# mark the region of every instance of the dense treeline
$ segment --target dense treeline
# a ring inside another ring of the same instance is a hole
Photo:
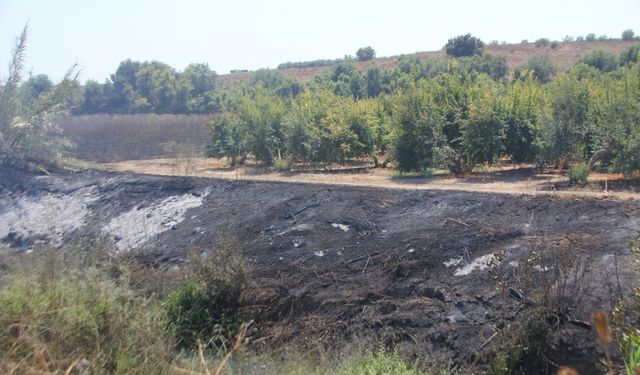
[[[377,158],[382,155],[402,171],[417,171],[442,166],[457,174],[467,173],[480,163],[495,163],[499,158],[508,157],[514,161],[566,166],[578,163],[588,163],[590,167],[599,162],[615,170],[629,173],[640,169],[640,65],[636,63],[639,48],[635,46],[618,57],[600,49],[588,54],[568,72],[557,75],[555,65],[544,56],[538,56],[517,69],[510,78],[503,58],[484,54],[481,50],[465,57],[425,61],[412,57],[402,57],[397,69],[371,69],[365,74],[349,64],[340,64],[297,90],[282,90],[291,84],[282,76],[270,71],[268,80],[254,80],[251,85],[243,87],[219,114],[213,115],[209,123],[214,140],[207,150],[209,156],[229,158],[232,164],[241,163],[250,155],[260,162],[282,166],[283,162],[342,163],[351,158]]]
[[[587,54],[569,71],[560,73],[553,62],[545,55],[536,56],[509,73],[505,58],[484,52],[484,42],[468,34],[448,40],[446,47],[449,57],[424,61],[415,56],[401,56],[396,68],[359,70],[351,61],[344,61],[324,71],[311,82],[304,84],[276,70],[258,70],[249,81],[233,88],[221,88],[214,72],[205,64],[191,64],[181,73],[160,62],[123,61],[113,75],[103,84],[91,81],[82,87],[71,88],[65,104],[78,114],[107,113],[212,113],[209,125],[213,140],[206,150],[209,156],[228,157],[232,164],[241,163],[249,157],[268,165],[278,161],[279,168],[296,162],[319,163],[343,163],[352,158],[371,158],[375,164],[392,162],[400,171],[418,171],[443,166],[457,174],[467,173],[480,163],[493,163],[504,156],[516,162],[532,162],[566,166],[582,162],[590,168],[599,163],[626,174],[640,169],[640,45],[634,45],[618,56],[604,50],[595,50]],[[57,88],[45,75],[31,76],[20,88],[11,88],[25,106],[40,101]],[[359,60],[376,56],[371,46],[359,50]]]

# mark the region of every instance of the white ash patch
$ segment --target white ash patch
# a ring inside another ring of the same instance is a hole
[[[488,269],[490,265],[491,265],[498,261],[495,255],[492,253],[477,258],[473,260],[468,264],[455,270],[454,276],[465,276],[470,274],[475,271],[479,271]]]
[[[202,195],[198,196],[189,193],[184,195],[172,196],[163,199],[144,207],[135,207],[128,211],[110,220],[110,222],[102,228],[102,232],[116,240],[116,246],[120,252],[126,251],[140,247],[154,236],[168,230],[172,229],[186,218],[185,214],[187,210],[201,206],[210,191],[205,191]]]
[[[323,257],[325,255],[324,251],[320,250],[321,251],[316,251],[315,250],[314,255],[318,257]]]
[[[98,198],[95,187],[85,187],[77,190],[70,194],[46,194],[35,196],[21,196],[10,201],[3,208],[0,217],[0,239],[6,238],[10,235],[19,239],[27,239],[33,237],[47,238],[54,246],[59,246],[62,242],[64,235],[85,225],[87,216],[90,212],[87,206]]]
[[[454,257],[442,263],[448,268],[454,266],[456,266],[463,262],[463,257],[461,256],[457,257]]]
[[[345,232],[348,232],[350,228],[349,225],[338,223],[332,223],[331,226],[335,228],[338,228]]]

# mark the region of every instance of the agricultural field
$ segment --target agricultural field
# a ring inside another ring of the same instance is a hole
[[[640,374],[640,38],[629,28],[618,39],[592,33],[559,41],[542,38],[517,44],[487,43],[469,33],[450,38],[441,50],[378,58],[370,45],[342,58],[282,63],[276,68],[219,75],[206,63],[180,63],[180,70],[154,58],[142,62],[125,57],[104,81],[81,80],[75,65],[56,84],[45,74],[26,73],[28,24],[15,42],[7,78],[0,80],[0,374],[315,374],[319,375],[520,374]],[[178,39],[186,46],[196,35]]]

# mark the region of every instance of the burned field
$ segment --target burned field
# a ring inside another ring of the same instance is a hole
[[[540,304],[546,306],[544,319],[556,332],[545,353],[548,364],[568,364],[586,373],[597,373],[595,365],[602,356],[589,323],[592,311],[611,310],[620,298],[630,294],[636,279],[628,243],[640,234],[640,202],[606,199],[478,193],[455,191],[426,191],[322,185],[164,177],[100,172],[81,173],[5,178],[0,193],[0,239],[8,247],[24,251],[47,245],[60,247],[67,243],[88,243],[106,239],[114,244],[114,252],[160,269],[186,264],[188,251],[207,251],[222,232],[232,235],[244,243],[245,255],[254,283],[243,307],[256,322],[255,349],[296,346],[335,352],[354,344],[394,346],[402,354],[481,365],[489,362]]]

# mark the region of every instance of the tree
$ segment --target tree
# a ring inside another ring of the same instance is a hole
[[[619,58],[620,65],[624,65],[636,63],[640,54],[640,44],[636,44],[622,52]]]
[[[216,158],[225,157],[229,158],[231,167],[243,163],[249,151],[247,145],[247,137],[246,130],[243,126],[240,118],[237,114],[230,112],[224,112],[213,116],[206,122],[212,136],[212,143],[207,146],[206,151],[207,157],[214,157]]]
[[[543,84],[551,81],[557,70],[556,66],[550,58],[546,55],[535,55],[525,63],[519,66],[514,71],[514,78],[522,80],[526,79],[527,75],[527,72],[531,72],[534,78]]]
[[[367,80],[366,78],[367,86],[367,97],[376,97],[381,93],[382,89],[380,70],[376,67],[371,67],[367,72]]]
[[[434,163],[434,151],[437,146],[442,129],[443,119],[436,103],[429,84],[423,81],[418,87],[414,87],[398,98],[395,104],[393,121],[395,122],[392,145],[392,156],[398,170],[403,171],[421,171],[432,167]]]
[[[476,55],[482,53],[484,47],[484,43],[478,38],[471,36],[471,34],[465,34],[449,39],[445,46],[445,48],[447,55],[458,58],[459,57]]]
[[[622,40],[629,41],[629,40],[633,40],[635,35],[634,31],[632,29],[628,29],[622,32]]]
[[[585,38],[586,41],[594,41],[596,40],[596,36],[595,33],[590,33],[586,35]]]
[[[368,47],[359,48],[356,53],[356,57],[358,61],[367,61],[371,60],[375,58],[376,54],[375,50],[370,46],[366,46]]]
[[[547,121],[548,105],[547,97],[540,83],[530,73],[511,85],[504,103],[505,113],[506,136],[504,140],[505,146],[505,153],[511,156],[513,162],[531,162],[538,156],[540,145],[540,130],[543,124]]]
[[[65,110],[72,92],[77,87],[76,72],[74,68],[70,69],[65,75],[62,81],[48,90],[42,92],[29,103],[25,105],[24,96],[20,95],[19,85],[21,81],[28,36],[28,26],[25,26],[16,43],[9,66],[9,74],[7,79],[0,87],[0,165],[6,164],[21,165],[28,162],[47,163],[55,163],[57,159],[71,143],[61,136],[61,130],[55,122],[56,117]]]
[[[609,72],[615,70],[618,66],[618,61],[617,57],[613,54],[603,49],[598,48],[598,49],[593,50],[582,57],[579,61],[580,62],[593,67],[603,72]]]

